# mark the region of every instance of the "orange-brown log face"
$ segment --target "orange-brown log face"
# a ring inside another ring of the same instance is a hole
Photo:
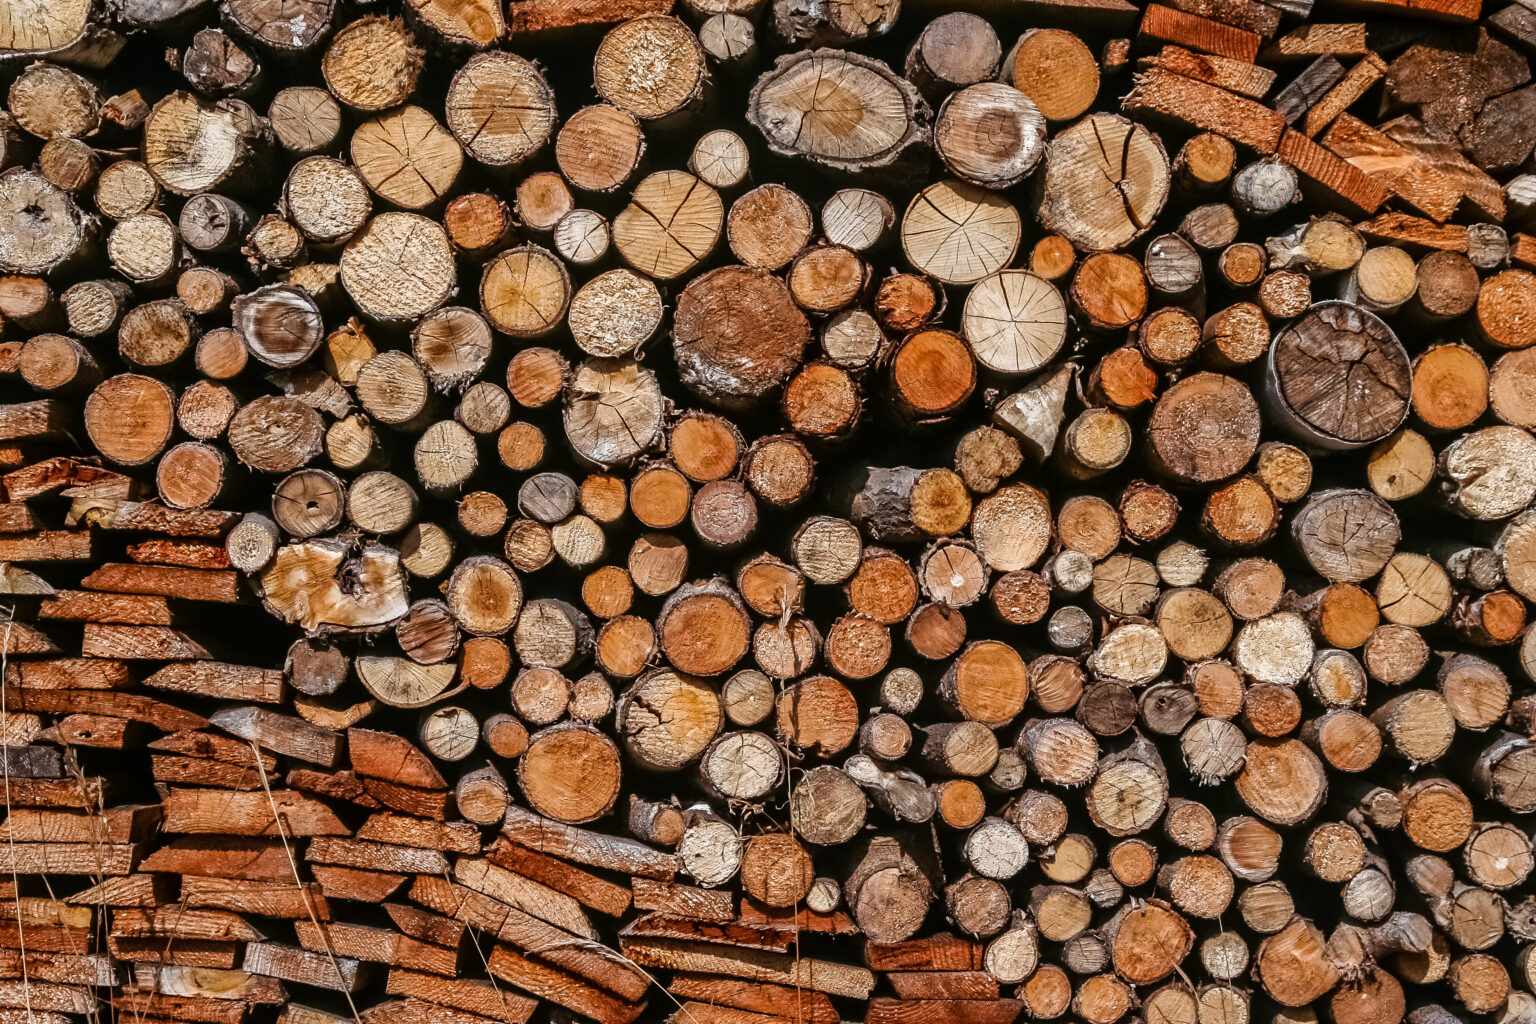
[[[619,789],[621,772],[618,749],[604,737],[579,729],[569,729],[534,737],[520,763],[519,774],[525,795],[536,810],[562,821],[577,823],[594,819],[611,807]]]
[[[1028,678],[1023,662],[1013,648],[1001,643],[989,642],[976,645],[968,650],[956,667],[956,691],[958,704],[967,715],[979,721],[991,723],[1008,721],[1020,712],[1028,695]]]
[[[911,338],[898,350],[893,367],[896,387],[918,416],[923,417],[941,415],[952,411],[968,398],[974,386],[976,371],[973,358],[961,340],[952,334],[942,331],[922,331]]]

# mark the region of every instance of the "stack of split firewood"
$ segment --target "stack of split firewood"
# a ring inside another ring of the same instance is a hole
[[[1526,628],[1536,586],[1536,0],[879,0],[0,0],[0,1024],[566,1024],[991,1024],[1058,1019],[1103,1024],[1536,1024],[1536,633]]]

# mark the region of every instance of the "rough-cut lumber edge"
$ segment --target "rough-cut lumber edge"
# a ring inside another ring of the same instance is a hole
[[[848,914],[841,910],[825,913],[817,912],[803,906],[796,908],[769,908],[746,896],[741,902],[738,918],[744,922],[769,924],[805,932],[816,932],[839,936],[859,935],[859,929]]]
[[[881,971],[968,971],[985,969],[985,946],[944,932],[936,935],[892,944],[866,943],[864,950],[864,962],[870,969]]]
[[[620,952],[641,966],[719,974],[751,980],[802,986],[832,995],[855,999],[868,999],[875,983],[875,975],[867,969],[789,954],[739,948],[684,940],[660,939],[628,935],[627,929],[620,934]]]
[[[1126,31],[1133,27],[1142,10],[1140,6],[1125,0],[908,0],[914,9],[930,16],[951,11],[969,11],[986,17],[1016,16],[1027,19],[1027,23],[1080,30],[1086,24],[1106,29]]]
[[[1536,236],[1524,233],[1515,233],[1510,240],[1510,259],[1513,264],[1530,269],[1536,269]]]
[[[881,997],[870,1001],[864,1020],[866,1024],[923,1024],[930,1021],[944,1021],[948,1024],[1012,1024],[1024,1011],[1026,1004],[1016,999],[897,999]]]
[[[1165,46],[1155,55],[1144,59],[1145,66],[1158,68],[1201,81],[1255,100],[1263,99],[1278,76],[1274,70],[1244,61],[1216,55],[1196,53],[1181,46],[1171,44]]]
[[[1342,59],[1351,57],[1358,58],[1369,52],[1366,22],[1350,22],[1346,23],[1315,23],[1301,25],[1275,39],[1259,56],[1266,61],[1294,61],[1326,56]]]
[[[1329,201],[1329,205],[1354,215],[1374,213],[1391,196],[1391,190],[1382,182],[1323,148],[1302,133],[1288,128],[1283,134],[1277,151],[1279,156],[1294,167],[1302,178],[1305,191],[1308,182]]]
[[[705,921],[728,922],[738,918],[732,893],[721,890],[713,890],[634,875],[631,880],[633,904],[636,910],[664,910],[671,914]]]
[[[208,509],[187,511],[170,509],[158,504],[95,498],[78,498],[73,502],[66,520],[67,525],[85,525],[111,531],[143,531],[177,537],[221,538],[241,517],[240,513]]]
[[[646,1004],[621,1000],[555,969],[525,958],[508,947],[497,945],[488,958],[487,969],[492,975],[516,987],[566,1007],[603,1024],[628,1024],[644,1012]]]
[[[1257,58],[1262,42],[1261,36],[1254,32],[1159,4],[1154,3],[1147,6],[1140,28],[1141,37],[1164,43],[1173,44],[1251,64]]]
[[[585,27],[599,27],[646,15],[671,13],[675,0],[512,0],[508,5],[508,29],[512,38],[546,32]]]
[[[1369,220],[1357,223],[1355,228],[1371,241],[1466,253],[1469,243],[1468,233],[1465,225],[1440,225],[1424,218],[1402,213],[1384,212]]]
[[[239,574],[233,570],[211,570],[126,563],[103,563],[81,581],[82,588],[134,594],[158,595],[189,600],[228,603],[238,603],[247,599]]]
[[[1413,151],[1347,113],[1341,113],[1319,141],[1324,147],[1362,171],[1382,181],[1407,202],[1434,220],[1442,223],[1454,214],[1462,194],[1455,184]]]
[[[181,662],[166,665],[144,679],[144,686],[225,700],[280,704],[286,692],[281,671],[209,661],[199,663]]]
[[[1349,0],[1348,5],[1385,15],[1462,23],[1476,22],[1481,14],[1482,0]]]
[[[1501,224],[1506,217],[1507,207],[1505,196],[1497,181],[1466,158],[1458,140],[1437,137],[1415,118],[1404,115],[1377,126],[1379,130],[1417,155],[1455,183],[1466,199],[1487,218]]]
[[[84,713],[105,715],[142,722],[166,731],[206,728],[208,720],[191,712],[139,694],[110,691],[68,690],[38,690],[26,688],[9,689],[10,711],[31,711],[55,714]]]
[[[683,867],[677,855],[663,853],[636,841],[595,832],[555,822],[513,805],[509,805],[502,831],[512,841],[529,849],[592,866],[670,882]]]
[[[1314,137],[1363,95],[1386,72],[1386,63],[1375,53],[1368,53],[1346,73],[1340,81],[1314,104],[1307,113],[1301,130],[1309,137]]]
[[[1136,74],[1131,92],[1122,100],[1122,110],[1128,113],[1157,115],[1205,131],[1213,132],[1264,154],[1276,152],[1286,128],[1283,118],[1273,110],[1255,101],[1209,84],[1156,68]]]

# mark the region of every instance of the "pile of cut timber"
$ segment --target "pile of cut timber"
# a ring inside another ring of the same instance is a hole
[[[1535,0],[1062,0],[0,0],[0,786],[0,1024],[566,1024],[994,1024],[1063,1018],[1098,1024],[1536,1024],[1536,630],[1536,81]]]

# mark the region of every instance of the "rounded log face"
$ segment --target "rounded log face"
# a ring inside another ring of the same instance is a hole
[[[970,646],[956,661],[952,670],[953,678],[946,676],[944,688],[953,694],[950,699],[966,717],[988,724],[1000,724],[1009,721],[1022,711],[1028,692],[1027,670],[1021,658],[1013,648],[1000,642],[984,641]]]
[[[86,0],[65,0],[59,4],[37,2],[20,4],[10,13],[8,48],[24,53],[31,52],[44,53],[66,47],[76,42],[87,29],[92,13],[92,4]]]
[[[358,110],[379,111],[398,105],[413,91],[421,68],[421,52],[414,47],[410,36],[398,20],[367,16],[348,25],[332,39],[321,62],[321,72],[331,93],[344,103]]]
[[[707,682],[662,668],[646,674],[619,698],[615,714],[620,735],[632,756],[644,766],[657,770],[674,770],[684,767],[699,757],[722,726],[723,716],[719,693]]]
[[[1148,439],[1158,462],[1176,479],[1207,483],[1223,479],[1240,471],[1256,451],[1261,420],[1259,408],[1251,393],[1235,379],[1215,373],[1201,373],[1180,381],[1159,397],[1148,426]]]
[[[261,361],[275,367],[282,368],[298,365],[315,352],[324,337],[323,317],[310,295],[302,289],[285,285],[273,285],[237,298],[232,306],[236,326],[245,340],[247,349]]]
[[[495,52],[473,56],[455,75],[446,99],[447,127],[474,158],[489,165],[517,164],[545,145],[556,131],[553,93],[536,68],[525,59],[509,53]]]
[[[963,315],[963,332],[981,364],[994,372],[1023,374],[1037,370],[1055,357],[1067,338],[1067,308],[1059,291],[1048,282],[1028,272],[1007,270],[986,278],[976,284],[967,297]]]
[[[0,267],[11,273],[37,274],[50,271],[77,251],[85,239],[86,216],[69,196],[37,172],[14,168],[0,175],[0,224],[6,228],[0,235]]]
[[[915,197],[902,218],[901,233],[903,251],[913,266],[943,282],[958,285],[972,284],[1004,268],[1014,256],[1021,236],[1020,218],[1014,207],[998,195],[961,180],[934,184]]]
[[[123,374],[106,381],[92,393],[85,406],[85,422],[91,441],[102,454],[113,461],[128,465],[139,465],[156,458],[168,441],[175,422],[172,393],[165,385],[148,377],[132,374]]]
[[[821,50],[782,56],[772,72],[760,79],[749,99],[747,118],[760,130],[771,148],[787,155],[800,156],[837,170],[860,171],[890,165],[919,135],[918,118],[927,112],[924,104],[910,83],[893,75],[885,65],[860,55],[841,51]]]
[[[592,191],[609,191],[623,184],[635,170],[645,149],[645,140],[637,118],[630,112],[604,104],[584,108],[570,116],[561,127],[556,142],[556,158],[562,172],[575,187]]]
[[[598,46],[592,59],[597,91],[605,100],[643,120],[662,118],[683,108],[699,93],[706,74],[704,54],[695,35],[679,19],[653,16],[634,19],[609,32]]]
[[[620,269],[605,272],[581,287],[572,298],[568,319],[573,335],[583,350],[594,356],[617,357],[628,355],[651,337],[661,323],[666,308],[654,282],[628,271]]]
[[[720,194],[694,176],[682,171],[662,171],[646,176],[634,190],[631,204],[614,217],[612,242],[625,261],[639,271],[659,280],[674,279],[693,269],[713,250],[719,239],[724,213]]]
[[[1177,970],[1193,947],[1193,931],[1178,913],[1159,901],[1149,901],[1142,907],[1130,910],[1118,921],[1111,952],[1116,971],[1129,982],[1140,985],[1151,984],[1161,980]]]
[[[247,147],[260,132],[254,111],[243,104],[206,104],[188,93],[175,93],[158,102],[144,123],[144,148],[146,164],[163,187],[177,194],[190,195],[214,188],[227,179],[235,167],[245,158]]]
[[[744,267],[724,267],[691,281],[678,300],[673,327],[673,350],[683,381],[707,399],[728,406],[757,400],[782,387],[799,363],[810,336],[809,322],[793,303],[786,284],[766,271]]]
[[[1392,508],[1378,497],[1366,491],[1328,491],[1315,494],[1297,514],[1293,522],[1293,534],[1304,555],[1316,571],[1332,582],[1358,583],[1375,575],[1386,565],[1401,537],[1401,524]]]
[[[826,755],[834,754],[850,745],[857,731],[858,711],[856,702],[849,690],[831,677],[813,676],[784,689],[777,702],[777,724],[780,735],[794,747]]]
[[[1411,375],[1407,353],[1390,328],[1373,313],[1341,301],[1318,304],[1276,336],[1267,364],[1267,394],[1281,422],[1311,444],[1345,449],[1373,443],[1400,427],[1408,415]]]
[[[382,320],[406,320],[414,322],[446,301],[456,279],[451,250],[444,230],[435,222],[415,214],[393,212],[376,215],[344,249],[340,263],[341,282],[360,309]]]
[[[610,739],[596,729],[578,725],[555,726],[532,737],[518,764],[519,783],[530,805],[537,811],[559,821],[575,824],[590,821],[603,815],[612,807],[620,789],[621,768],[619,751]]]
[[[597,465],[611,465],[630,461],[647,449],[660,434],[664,409],[663,400],[654,374],[631,359],[585,361],[575,370],[563,415],[563,421],[568,441],[579,456]]]
[[[1071,32],[1059,28],[1026,31],[1005,63],[1004,74],[1010,77],[1014,87],[1030,97],[1045,117],[1053,121],[1065,121],[1081,116],[1093,102],[1099,85],[1100,73],[1098,63],[1085,43]]]
[[[749,623],[740,599],[722,580],[710,584],[680,588],[671,596],[659,615],[658,626],[662,648],[675,667],[690,674],[709,676],[717,675],[732,667],[747,651]]]
[[[1044,118],[1029,96],[1000,83],[980,83],[959,91],[949,98],[940,109],[934,130],[936,142],[946,163],[957,175],[982,187],[1004,189],[1016,184],[1029,174],[1042,155],[1046,130]]]
[[[499,331],[518,337],[533,337],[553,331],[564,319],[570,300],[570,281],[563,264],[550,253],[538,246],[525,246],[503,252],[486,266],[480,286],[481,306],[486,316]]]
[[[1148,231],[1169,196],[1170,176],[1168,157],[1158,136],[1140,125],[1115,115],[1093,114],[1058,134],[1046,147],[1043,198],[1040,210],[1042,222],[1081,249],[1094,252],[1118,249]]]
[[[353,164],[372,190],[382,199],[408,210],[422,210],[437,203],[453,188],[463,164],[463,152],[454,138],[430,113],[418,106],[407,104],[379,115],[363,123],[351,136],[350,153]]]
[[[1326,794],[1326,774],[1317,756],[1297,740],[1260,740],[1250,744],[1244,766],[1236,781],[1238,791],[1250,808],[1261,817],[1277,824],[1288,825],[1303,821],[1315,811]]]

